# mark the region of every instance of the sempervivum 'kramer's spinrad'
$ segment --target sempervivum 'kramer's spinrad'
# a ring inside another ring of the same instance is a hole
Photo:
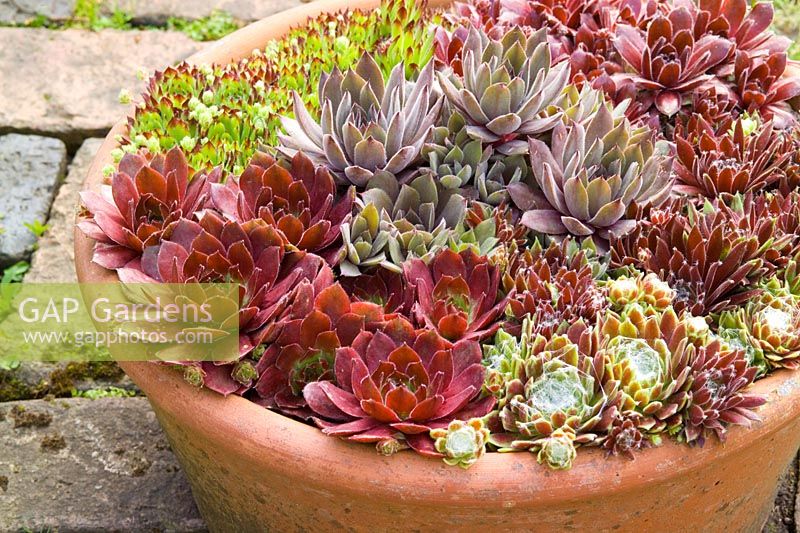
[[[764,189],[779,181],[783,175],[780,169],[786,165],[791,154],[791,139],[774,130],[771,122],[761,125],[758,120],[739,119],[732,124],[728,121],[720,127],[724,130],[718,134],[708,122],[698,115],[694,115],[684,127],[679,124],[674,135],[677,151],[674,168],[677,181],[674,188],[679,193],[715,197],[725,193],[729,194],[744,193]]]
[[[689,398],[685,390],[689,382],[691,350],[687,349],[686,327],[671,308],[662,313],[646,316],[642,308],[634,304],[621,314],[609,311],[602,321],[602,332],[606,339],[600,351],[603,359],[603,383],[619,387],[622,398],[620,410],[623,414],[630,413],[640,414],[639,428],[655,433],[680,427],[681,421],[680,413]]]
[[[463,57],[463,77],[451,77],[439,72],[439,81],[449,102],[459,110],[468,122],[467,131],[470,136],[483,142],[492,144],[503,154],[524,153],[527,147],[523,137],[548,131],[560,120],[559,114],[547,115],[543,113],[557,98],[566,85],[569,74],[568,65],[563,63],[550,68],[551,57],[545,30],[539,31],[527,37],[520,28],[514,28],[497,41],[480,30],[472,28],[464,44]]]
[[[322,106],[320,122],[314,121],[299,96],[295,94],[295,119],[283,118],[285,134],[280,136],[282,146],[281,151],[290,156],[302,149],[316,164],[325,165],[332,169],[341,182],[363,188],[378,171],[401,176],[414,172],[414,165],[419,159],[422,146],[428,139],[442,107],[442,98],[433,94],[433,62],[426,65],[416,82],[406,81],[403,64],[396,65],[387,81],[370,54],[364,54],[355,69],[342,74],[338,69],[320,79],[319,98]]]
[[[752,409],[765,403],[766,399],[759,396],[744,394],[743,389],[753,382],[757,372],[757,368],[749,366],[741,350],[723,350],[720,341],[714,341],[708,345],[697,349],[691,364],[692,372],[692,384],[689,390],[690,400],[686,410],[684,436],[687,442],[697,442],[702,444],[709,435],[716,435],[720,440],[724,440],[729,424],[748,426],[759,419]]]
[[[354,340],[352,346],[337,350],[334,365],[335,382],[325,381],[309,383],[304,390],[304,397],[316,416],[315,420],[327,435],[346,437],[353,441],[379,443],[400,437],[417,452],[432,456],[440,456],[429,433],[431,429],[444,428],[452,421],[483,417],[491,410],[495,402],[494,397],[481,395],[485,372],[481,359],[480,345],[476,341],[463,340],[453,344],[440,337],[435,331],[416,329],[399,317],[377,332],[364,331]]]
[[[591,443],[608,430],[617,413],[618,393],[612,388],[604,389],[591,355],[583,352],[582,348],[566,336],[558,336],[548,341],[542,336],[532,337],[523,337],[519,346],[521,353],[516,364],[510,365],[513,372],[507,384],[504,397],[500,399],[499,410],[490,417],[490,442],[504,451],[527,450],[538,452],[547,439],[559,430],[569,429],[573,433],[575,445]],[[583,327],[578,334],[585,337],[595,335],[591,329]],[[596,342],[588,342],[592,346],[596,346]]]
[[[551,235],[591,236],[602,243],[611,236],[625,234],[636,226],[637,222],[630,214],[631,209],[644,204],[658,205],[664,202],[670,194],[672,182],[669,175],[670,159],[666,154],[666,146],[653,142],[652,133],[648,128],[634,128],[627,119],[615,122],[613,115],[606,105],[601,105],[595,115],[585,125],[570,121],[557,123],[549,143],[533,138],[529,140],[533,173],[545,198],[540,198],[522,184],[517,184],[509,191],[516,205],[524,211],[522,223],[535,231]]]

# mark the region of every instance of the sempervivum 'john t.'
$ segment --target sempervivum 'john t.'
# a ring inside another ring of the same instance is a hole
[[[447,427],[451,421],[483,417],[493,408],[495,398],[481,395],[485,372],[481,359],[480,345],[475,341],[463,340],[454,344],[440,337],[435,331],[414,329],[410,323],[398,318],[376,332],[363,331],[353,342],[352,346],[337,350],[334,363],[335,381],[310,382],[304,389],[304,397],[324,433],[359,442],[383,443],[400,441],[425,455],[440,456],[429,433],[431,429]]]
[[[91,216],[78,223],[79,228],[87,235],[99,242],[94,251],[93,261],[106,268],[113,269],[121,268],[142,254],[145,248],[158,244],[165,229],[184,216],[191,217],[197,211],[205,207],[209,197],[209,186],[221,178],[221,172],[218,168],[209,174],[199,173],[192,176],[183,152],[178,148],[174,148],[165,155],[156,155],[149,158],[138,154],[124,154],[110,185],[101,186],[100,192],[86,191],[81,193],[81,200]]]
[[[403,64],[396,65],[387,81],[374,59],[368,54],[364,54],[355,69],[342,74],[338,69],[320,79],[319,98],[322,107],[320,121],[313,119],[299,96],[295,95],[294,111],[296,119],[283,118],[285,134],[280,136],[282,144],[281,151],[290,156],[302,150],[316,163],[330,167],[342,183],[364,188],[377,171],[402,176],[415,172],[414,165],[419,159],[422,146],[428,139],[441,111],[442,99],[434,94],[432,61],[423,68],[417,82],[406,81]]]
[[[300,285],[290,307],[276,326],[277,332],[274,341],[269,343],[255,367],[259,374],[258,382],[254,385],[258,403],[295,416],[310,416],[302,395],[304,386],[313,381],[333,379],[334,358],[337,349],[344,346],[350,346],[359,333],[384,321],[383,309],[379,304],[360,301],[352,302],[343,288],[337,283],[320,289],[307,281]]]
[[[259,218],[281,231],[286,238],[287,242],[301,250],[317,253],[333,264],[336,260],[341,248],[341,226],[350,219],[354,201],[354,189],[350,188],[340,199],[336,197],[336,188],[333,178],[325,167],[315,167],[311,160],[299,151],[287,165],[282,165],[266,154],[257,154],[238,179],[228,179],[225,184],[214,184],[211,188],[212,204],[226,217],[241,222]]]
[[[531,138],[529,142],[533,174],[543,194],[544,199],[522,184],[515,184],[509,191],[516,205],[523,210],[522,223],[535,231],[550,235],[562,236],[569,234],[580,237],[591,236],[602,243],[612,236],[625,234],[638,224],[630,211],[638,205],[660,205],[669,197],[672,183],[669,171],[671,161],[666,152],[666,146],[654,142],[652,132],[646,127],[634,128],[627,119],[615,121],[612,111],[605,105],[601,105],[594,116],[585,125],[569,120],[565,123],[559,121],[552,132],[550,143]]]

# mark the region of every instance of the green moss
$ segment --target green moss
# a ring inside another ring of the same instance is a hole
[[[34,392],[29,386],[18,379],[12,371],[0,371],[0,402],[14,401],[28,399],[34,397]]]
[[[49,380],[38,387],[35,392],[38,398],[48,394],[58,397],[71,397],[77,381],[88,379],[116,381],[124,376],[123,372],[114,362],[89,361],[91,362],[72,362],[61,368],[51,373]]]
[[[87,398],[93,400],[112,397],[132,397],[136,395],[135,391],[109,386],[109,387],[89,389],[90,390],[81,391],[74,389],[71,391],[73,397]]]
[[[167,24],[168,29],[182,32],[194,40],[199,41],[208,41],[217,40],[240,28],[242,24],[226,12],[218,10],[214,10],[210,15],[196,20],[189,21],[184,19],[172,17],[168,19]]]
[[[13,421],[13,427],[16,429],[34,427],[48,427],[52,421],[52,415],[46,412],[41,412],[27,409],[21,405],[15,405],[8,414]]]
[[[47,435],[41,440],[40,447],[42,451],[58,451],[63,449],[67,446],[65,438],[60,434],[50,434],[52,435]]]

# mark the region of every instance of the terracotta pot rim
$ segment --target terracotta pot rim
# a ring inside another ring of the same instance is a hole
[[[327,467],[326,458],[333,452],[354,466],[349,475],[354,487],[368,486],[370,497],[409,499],[409,492],[401,489],[411,483],[415,486],[414,499],[426,502],[446,501],[448,505],[497,506],[500,499],[508,507],[534,497],[543,501],[565,501],[564,492],[569,490],[569,499],[582,499],[596,494],[635,490],[653,481],[678,476],[721,455],[731,454],[749,446],[758,439],[767,438],[789,424],[800,409],[800,371],[781,370],[753,384],[751,391],[767,396],[769,402],[757,411],[764,421],[755,423],[752,428],[733,427],[725,444],[712,439],[703,448],[686,446],[666,439],[663,445],[641,451],[634,462],[620,457],[607,459],[605,450],[585,447],[579,451],[574,467],[570,471],[552,472],[541,465],[532,476],[528,466],[537,459],[529,453],[502,454],[490,453],[467,471],[407,452],[388,458],[380,456],[371,446],[345,442],[324,435],[318,429],[266,409],[238,396],[223,397],[211,391],[195,389],[173,370],[150,363],[120,363],[123,368],[145,392],[167,388],[182,399],[181,405],[163,405],[165,410],[199,432],[208,432],[210,426],[255,456],[260,453],[274,453],[276,469],[284,467],[278,459],[284,453],[308,458],[308,470],[285,472],[296,479],[306,478],[335,490],[359,492],[351,487],[342,487]],[[256,46],[282,34],[289,28],[320,12],[341,10],[342,0],[323,0],[295,8],[244,27],[188,59],[194,63],[230,61],[244,56]],[[94,242],[75,228],[75,261],[79,282],[119,282],[116,274],[90,262]],[[84,184],[85,189],[96,188],[102,181],[102,168],[111,161],[110,151],[117,146],[115,136],[125,131],[127,120],[123,119],[112,128],[94,159]],[[271,446],[273,432],[292,432],[296,447],[288,450]],[[347,8],[374,7],[380,0],[347,1]],[[450,0],[433,0],[431,5],[447,5]],[[486,498],[475,498],[483,490]]]

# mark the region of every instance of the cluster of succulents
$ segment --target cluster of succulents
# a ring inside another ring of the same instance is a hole
[[[747,391],[750,383],[778,368],[800,369],[800,130],[795,107],[800,101],[800,70],[786,59],[786,41],[767,32],[773,8],[740,0],[660,1],[470,0],[441,13],[406,0],[386,0],[377,11],[350,11],[318,17],[239,63],[209,67],[182,65],[155,75],[138,105],[102,191],[84,193],[81,229],[96,241],[94,262],[118,273],[122,282],[233,283],[240,285],[239,357],[232,361],[175,363],[192,385],[244,397],[268,409],[317,425],[327,435],[373,445],[386,455],[409,449],[467,469],[488,452],[530,452],[552,469],[569,469],[587,447],[630,458],[668,439],[699,445],[712,438],[723,440],[732,425],[750,425],[764,399]]]

